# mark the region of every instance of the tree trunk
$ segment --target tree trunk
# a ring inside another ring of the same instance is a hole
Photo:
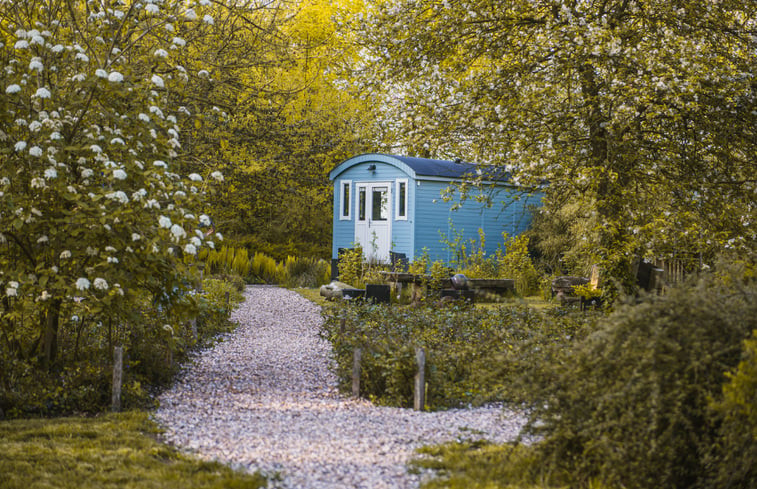
[[[43,352],[43,365],[45,369],[50,370],[57,359],[57,339],[61,301],[59,298],[51,301],[50,305],[47,310],[44,321]]]

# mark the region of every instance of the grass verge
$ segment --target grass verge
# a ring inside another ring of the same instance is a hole
[[[89,418],[23,419],[0,422],[0,486],[4,489],[116,489],[163,489],[167,488],[186,489],[256,489],[267,485],[264,477],[235,471],[221,464],[201,461],[184,455],[156,440],[158,429],[145,412],[134,411]]]

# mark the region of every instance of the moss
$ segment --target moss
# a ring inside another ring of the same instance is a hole
[[[236,472],[221,464],[200,461],[181,454],[157,441],[157,428],[145,412],[129,412],[92,418],[27,419],[0,422],[0,487],[7,489],[141,488],[153,489],[172,488],[246,488],[253,489],[266,486],[262,476]]]

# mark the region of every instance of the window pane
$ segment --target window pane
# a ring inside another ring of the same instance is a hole
[[[372,219],[375,221],[383,221],[388,219],[388,187],[375,187],[372,191]]]
[[[398,217],[406,217],[406,182],[399,182],[399,186],[398,197],[399,200],[398,205]]]
[[[350,213],[350,183],[343,183],[342,206],[342,216],[349,217]]]
[[[358,215],[359,220],[364,221],[366,217],[366,190],[363,186],[359,190],[359,194],[358,207],[359,217]]]

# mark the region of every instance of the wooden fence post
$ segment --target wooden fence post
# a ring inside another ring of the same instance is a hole
[[[352,395],[357,398],[360,392],[360,376],[361,370],[362,348],[355,348],[353,355],[352,387]]]
[[[196,316],[190,320],[191,331],[193,336],[193,340],[197,343],[198,337],[197,320]]]
[[[424,348],[416,348],[416,358],[418,369],[415,379],[414,394],[414,410],[419,411],[423,411],[425,407],[425,366],[426,356]]]
[[[123,346],[116,346],[114,349],[113,382],[112,389],[112,411],[117,412],[121,410],[121,397],[122,383],[123,361]]]

